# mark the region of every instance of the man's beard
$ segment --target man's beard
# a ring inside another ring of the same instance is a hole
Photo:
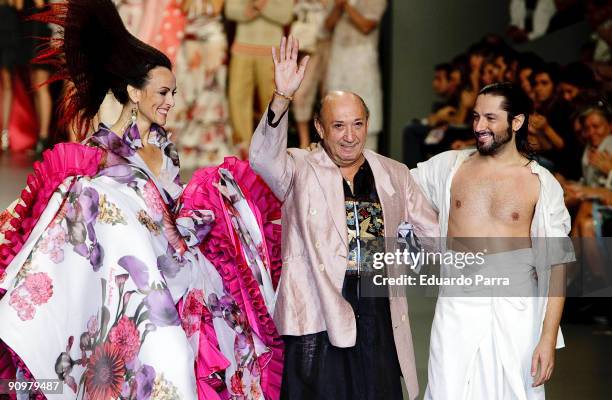
[[[477,149],[481,155],[494,155],[505,145],[512,140],[512,131],[510,127],[507,128],[505,136],[501,136],[491,131],[487,131],[483,132],[491,134],[492,139],[490,144],[485,145],[481,144],[478,138],[478,133],[474,132],[476,139],[476,143]]]

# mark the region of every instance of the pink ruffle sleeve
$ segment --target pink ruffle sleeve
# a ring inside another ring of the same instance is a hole
[[[281,215],[280,203],[261,178],[254,173],[247,161],[241,161],[234,157],[227,157],[219,167],[199,169],[183,192],[182,201],[184,209],[191,210],[207,209],[213,212],[217,222],[200,245],[200,249],[205,256],[215,267],[222,278],[226,290],[231,294],[243,313],[247,315],[252,328],[271,351],[271,357],[262,357],[260,361],[262,372],[261,382],[265,397],[269,399],[276,399],[280,397],[280,387],[282,378],[284,347],[282,340],[268,311],[258,285],[249,267],[243,260],[233,241],[226,221],[223,201],[219,192],[215,186],[219,181],[219,168],[228,169],[242,190],[246,198],[255,208],[253,212],[257,215],[260,222],[260,228],[265,237],[271,269],[270,274],[275,288],[279,281],[282,263],[280,252],[281,236],[281,227],[279,222]]]

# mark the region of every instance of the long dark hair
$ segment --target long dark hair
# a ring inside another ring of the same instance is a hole
[[[504,99],[501,105],[502,109],[507,112],[509,128],[511,129],[513,119],[519,115],[524,115],[524,121],[522,125],[516,133],[516,145],[519,152],[531,160],[534,156],[534,152],[528,140],[528,134],[529,116],[532,112],[533,108],[533,104],[531,100],[522,90],[519,86],[509,82],[502,82],[500,83],[494,83],[486,86],[480,90],[479,95],[486,95],[499,96]]]
[[[41,50],[33,62],[50,64],[56,67],[56,71],[47,83],[59,80],[69,80],[74,85],[61,101],[58,108],[60,116],[59,121],[62,126],[75,122],[79,132],[87,132],[106,94],[110,89],[120,103],[124,104],[128,102],[127,84],[139,88],[146,86],[149,71],[158,66],[172,68],[171,62],[165,54],[141,41],[128,32],[121,19],[116,7],[111,0],[65,0],[64,2],[51,4],[48,10],[30,17],[35,20],[56,24],[61,27],[60,37],[51,39],[48,48]]]

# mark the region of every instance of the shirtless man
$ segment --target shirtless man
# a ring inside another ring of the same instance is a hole
[[[520,89],[509,83],[488,85],[479,92],[473,115],[473,128],[478,150],[448,151],[420,164],[411,172],[439,214],[441,236],[452,238],[482,238],[475,241],[488,250],[486,260],[510,259],[512,273],[533,274],[534,258],[531,243],[533,238],[566,237],[570,229],[570,218],[563,201],[563,191],[553,176],[534,161],[528,159],[527,131],[530,102]],[[424,399],[544,399],[544,383],[550,378],[554,365],[555,348],[563,346],[559,327],[564,301],[564,297],[549,297],[545,294],[540,297],[439,297],[431,333],[427,391]],[[457,241],[465,243],[464,239],[453,239],[453,249]],[[532,283],[536,287],[538,283],[534,278]]]

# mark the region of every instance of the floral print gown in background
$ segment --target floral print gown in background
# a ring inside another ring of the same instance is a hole
[[[177,141],[183,168],[190,169],[221,164],[226,156],[236,154],[231,141],[231,131],[226,93],[228,44],[220,14],[215,16],[211,0],[194,0],[187,11],[185,30],[175,64],[177,80],[176,106],[170,117],[169,125],[171,130],[178,133]]]
[[[366,141],[366,148],[376,151],[378,138],[383,128],[383,99],[378,51],[380,27],[378,26],[367,34],[363,34],[352,22],[348,14],[344,13],[334,29],[331,41],[331,46],[326,75],[325,86],[329,91],[338,90],[351,91],[360,95],[364,100],[370,111],[370,116],[368,122],[368,135]],[[387,7],[387,0],[348,0],[349,4],[353,7],[365,18],[379,23]]]
[[[172,61],[177,81],[176,105],[169,115],[167,126],[169,132],[177,135],[173,137],[178,144],[182,167],[190,172],[199,167],[214,166],[222,163],[225,157],[237,154],[231,142],[232,135],[226,93],[228,44],[218,4],[220,0],[114,0],[124,23],[130,32],[140,39],[165,53]],[[98,115],[101,121],[112,126],[119,117],[122,107],[109,91],[102,105]]]
[[[10,352],[22,375],[36,379],[60,379],[65,383],[63,394],[47,397],[62,399],[86,398],[91,399],[225,399],[237,392],[244,399],[263,399],[269,381],[266,370],[273,353],[277,364],[283,352],[269,348],[272,342],[249,317],[248,303],[235,301],[224,280],[198,247],[212,227],[214,215],[209,211],[183,206],[179,200],[183,189],[179,182],[178,154],[162,129],[153,125],[148,141],[162,149],[163,163],[159,176],[154,176],[136,152],[143,144],[135,125],[119,137],[103,125],[90,140],[89,145],[64,144],[45,154],[43,164],[37,164],[15,212],[22,219],[10,222],[15,231],[6,232],[9,243],[0,246],[0,252],[5,260],[12,259],[5,270],[0,262],[0,359],[6,360],[6,351]],[[196,378],[195,367],[201,368]]]

